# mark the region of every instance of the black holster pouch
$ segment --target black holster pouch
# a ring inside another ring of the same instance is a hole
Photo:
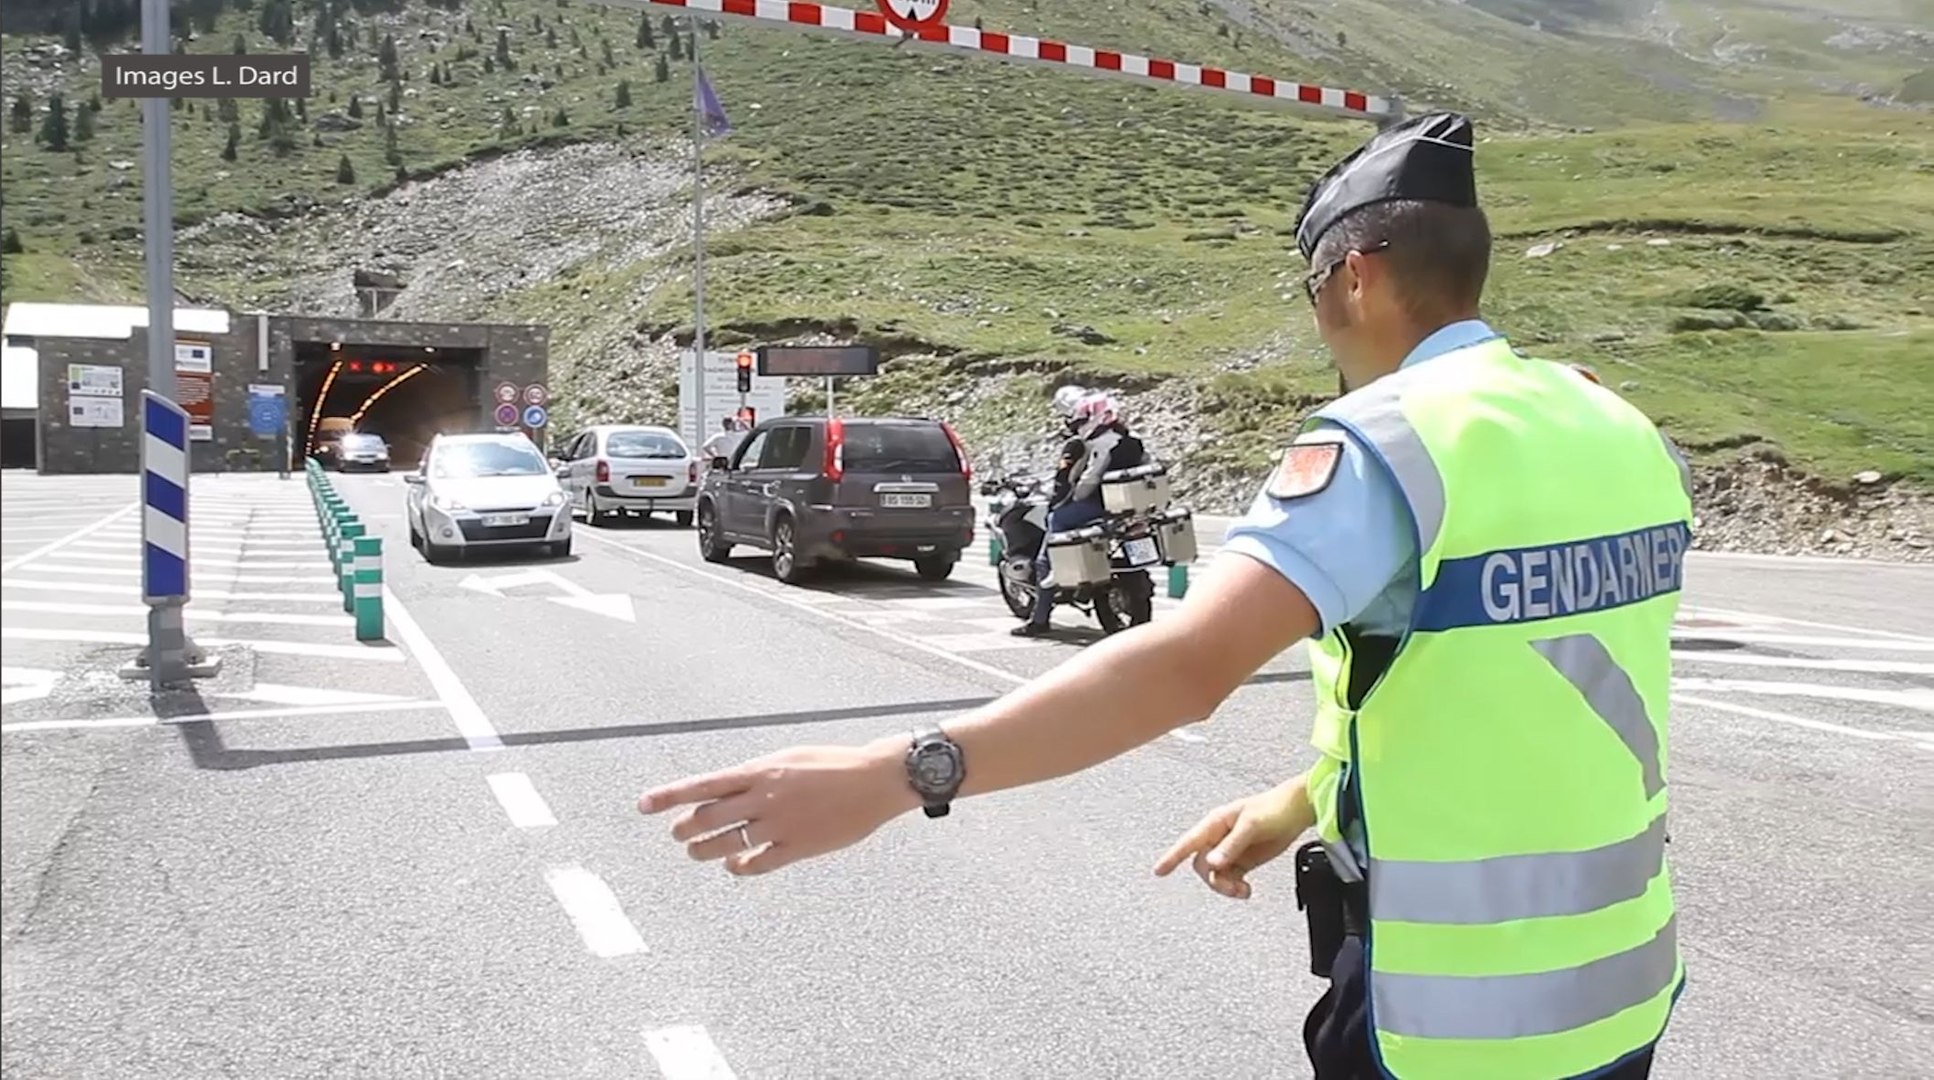
[[[1346,887],[1331,865],[1327,852],[1320,842],[1312,841],[1295,852],[1295,885],[1297,904],[1306,913],[1310,946],[1311,973],[1320,978],[1329,978],[1332,962],[1343,942],[1346,932]]]

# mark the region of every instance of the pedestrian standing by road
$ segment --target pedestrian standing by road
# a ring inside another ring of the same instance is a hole
[[[742,424],[732,417],[726,417],[721,420],[721,430],[707,439],[700,450],[708,470],[712,461],[722,457],[729,460],[745,437],[745,431]]]
[[[1644,1077],[1683,981],[1665,847],[1670,635],[1690,532],[1690,489],[1683,462],[1641,412],[1565,365],[1522,357],[1478,315],[1493,244],[1476,196],[1470,121],[1438,112],[1386,129],[1319,179],[1302,210],[1297,235],[1316,323],[1347,389],[1297,433],[1211,571],[1171,617],[1104,640],[1024,687],[945,726],[859,746],[801,747],[646,792],[642,812],[689,806],[672,824],[673,838],[738,875],[763,873],[853,844],[913,808],[940,817],[955,799],[1047,780],[1088,768],[1207,715],[1272,657],[1307,637],[1316,703],[1312,740],[1321,754],[1309,772],[1210,813],[1157,860],[1158,875],[1187,863],[1219,895],[1248,898],[1256,870],[1292,850],[1298,897],[1310,920],[1312,968],[1331,983],[1304,1025],[1317,1077]]]

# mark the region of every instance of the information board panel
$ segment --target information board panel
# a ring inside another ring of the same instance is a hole
[[[871,375],[878,374],[878,349],[869,345],[841,345],[837,346],[763,346],[757,351],[758,374],[773,377],[820,377]]]

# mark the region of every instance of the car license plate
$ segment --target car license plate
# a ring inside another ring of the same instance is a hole
[[[1153,538],[1138,538],[1126,541],[1124,545],[1124,554],[1130,565],[1140,567],[1158,562],[1160,557],[1158,548]]]
[[[486,527],[496,528],[521,526],[527,524],[529,520],[529,516],[525,514],[497,514],[493,515],[485,515],[482,520]]]
[[[881,495],[881,506],[885,508],[928,508],[932,506],[932,496],[928,494],[887,493]]]
[[[667,478],[660,476],[633,476],[632,482],[635,487],[664,487],[667,483]]]

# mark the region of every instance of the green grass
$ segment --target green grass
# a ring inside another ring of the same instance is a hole
[[[1559,38],[1462,5],[1342,0],[1311,15],[1287,0],[1255,4],[1292,42],[1224,20],[1211,4],[1133,0],[1068,5],[959,0],[953,20],[1372,90],[1478,111],[1480,187],[1499,236],[1488,314],[1529,349],[1593,361],[1706,458],[1759,439],[1832,480],[1869,466],[1934,484],[1934,383],[1926,369],[1934,341],[1934,116],[1809,92],[1815,76],[1898,86],[1926,64],[1889,53],[1865,56],[1825,45],[1807,18],[1736,0],[1720,13],[1795,69],[1750,63],[1711,68],[1638,36],[1617,2],[1566,5],[1584,14]],[[1015,369],[1144,385],[1165,378],[1204,379],[1206,423],[1225,434],[1206,454],[1252,465],[1301,410],[1334,387],[1309,324],[1289,232],[1308,181],[1366,130],[1223,102],[1216,97],[728,24],[704,46],[708,72],[738,130],[710,153],[719,177],[790,194],[803,211],[713,241],[708,262],[708,321],[725,344],[813,325],[856,331],[898,352],[939,354],[898,368],[873,393]],[[689,65],[679,61],[660,84],[652,69],[669,42],[655,12],[656,50],[636,47],[637,13],[551,0],[469,4],[481,42],[461,33],[465,17],[413,7],[397,38],[409,80],[396,150],[415,176],[523,145],[619,137],[646,151],[689,130]],[[137,106],[105,102],[93,141],[58,155],[10,132],[0,154],[8,224],[18,227],[28,254],[7,257],[6,298],[129,300],[139,295],[139,174]],[[393,181],[373,106],[386,97],[367,34],[341,62],[318,56],[308,122],[283,157],[254,135],[262,103],[242,102],[238,161],[221,160],[226,126],[192,102],[173,114],[178,221],[360,197]],[[687,327],[690,284],[602,255],[503,301],[492,317],[548,321],[562,366],[596,353],[572,345],[588,326]],[[1715,284],[1751,288],[1785,332],[1684,333],[1686,293]],[[271,288],[276,269],[183,262],[181,287],[220,299]],[[363,98],[363,128],[315,138],[315,121],[355,95]],[[190,48],[223,51],[239,30],[257,52],[268,44],[233,12]],[[517,70],[484,72],[497,23],[509,24]],[[1208,366],[1269,346],[1271,360],[1242,374],[1209,376]],[[1767,93],[1750,124],[1716,122],[1722,103]],[[1682,50],[1707,49],[1712,27],[1679,8]],[[576,374],[558,371],[564,413],[598,405],[567,400]],[[1491,0],[1514,17],[1544,9],[1532,0]],[[1084,345],[1066,328],[1094,327],[1112,340]],[[353,161],[356,184],[335,182],[340,155]],[[533,14],[557,31],[556,49],[531,27]],[[633,105],[612,105],[618,80],[629,80]],[[499,129],[505,103],[517,110],[518,131]],[[1542,259],[1525,256],[1539,242],[1563,245]],[[599,72],[606,41],[617,66]]]

